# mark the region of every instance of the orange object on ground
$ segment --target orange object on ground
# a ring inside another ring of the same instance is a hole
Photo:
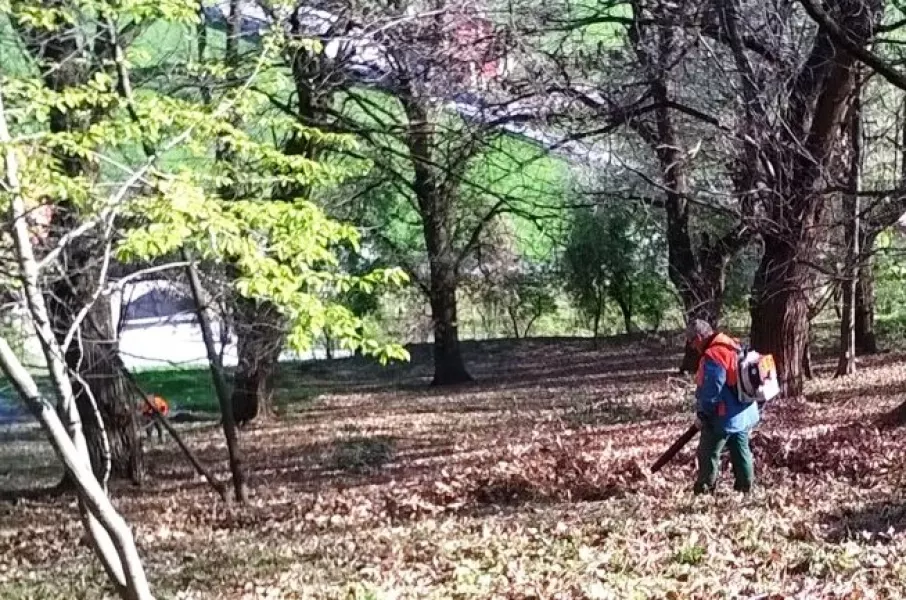
[[[157,395],[151,395],[149,399],[154,405],[158,412],[165,416],[167,416],[169,412],[169,406],[165,399]],[[142,407],[142,414],[149,418],[153,417],[155,411],[146,403]]]

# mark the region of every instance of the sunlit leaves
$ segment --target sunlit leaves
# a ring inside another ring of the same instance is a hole
[[[80,114],[107,109],[118,103],[112,79],[105,73],[97,73],[84,85],[73,85],[61,90],[53,90],[47,87],[40,78],[4,78],[4,100],[7,104],[8,117],[11,128],[32,126],[36,123],[46,123],[52,110],[62,114],[71,113]]]
[[[161,185],[160,195],[136,198],[124,208],[124,215],[145,225],[127,231],[117,250],[120,260],[146,260],[175,252],[188,245],[201,260],[230,263],[240,271],[234,285],[241,295],[274,302],[291,322],[288,344],[297,351],[309,350],[319,332],[326,331],[344,347],[379,356],[382,360],[407,358],[405,352],[396,345],[383,346],[363,337],[361,319],[331,299],[351,289],[377,294],[382,287],[402,285],[407,277],[397,269],[375,270],[361,276],[351,276],[340,269],[335,251],[341,246],[357,247],[359,233],[350,226],[330,219],[313,203],[306,201],[239,200],[225,201],[206,194],[201,187],[192,183],[190,172]]]
[[[84,70],[64,86],[49,86],[41,76],[4,78],[3,94],[22,167],[22,186],[25,197],[65,204],[85,222],[111,214],[117,215],[116,258],[124,262],[152,260],[190,250],[201,262],[228,266],[236,292],[249,297],[273,302],[289,320],[289,346],[302,352],[325,331],[344,348],[361,350],[385,360],[407,356],[400,347],[381,345],[366,337],[362,320],[340,302],[348,291],[372,295],[405,282],[405,275],[392,268],[353,275],[344,271],[337,253],[359,252],[359,233],[354,227],[328,218],[309,197],[334,187],[351,173],[335,163],[317,160],[307,152],[288,152],[264,131],[277,132],[313,147],[336,151],[353,148],[353,138],[306,127],[291,115],[272,110],[270,99],[259,90],[293,87],[284,73],[271,67],[273,57],[293,48],[277,28],[265,35],[258,50],[236,67],[216,60],[183,63],[177,72],[214,87],[212,94],[167,94],[158,87],[134,84],[131,98],[123,97],[118,66],[130,71],[133,61],[151,60],[137,49],[119,63],[84,46],[72,58]],[[164,23],[181,26],[196,23],[198,5],[180,0],[111,2],[104,0],[77,0],[52,10],[40,3],[4,5],[15,23],[48,32],[66,24],[76,34],[82,30],[103,34],[111,24],[123,28]],[[62,158],[81,161],[78,176],[63,167]],[[48,126],[52,118],[68,125],[51,133]]]
[[[44,4],[31,4],[17,2],[13,13],[12,3],[6,4],[0,3],[0,14],[6,13],[14,16],[18,22],[27,27],[48,32],[53,32],[76,21],[75,7],[71,6],[48,6]]]
[[[256,473],[254,511],[212,510],[209,492],[189,480],[191,470],[172,443],[154,449],[155,476],[141,493],[118,498],[151,560],[149,571],[159,597],[397,598],[401,600],[446,600],[452,598],[681,599],[722,597],[755,598],[901,598],[906,590],[904,517],[900,497],[905,431],[836,426],[854,421],[869,422],[877,412],[895,404],[905,371],[890,355],[869,361],[856,380],[815,379],[812,390],[830,393],[822,402],[775,409],[754,435],[761,489],[748,499],[733,494],[730,465],[725,463],[720,491],[712,497],[693,497],[694,447],[656,476],[645,477],[644,469],[685,426],[685,418],[665,396],[665,379],[655,362],[678,358],[674,351],[652,355],[651,347],[608,340],[606,351],[592,351],[584,340],[513,343],[499,340],[477,343],[470,353],[495,381],[447,394],[415,386],[426,364],[386,377],[355,360],[304,375],[292,364],[279,374],[277,405],[301,416],[272,421],[245,438],[249,467]],[[78,522],[60,518],[56,503],[22,502],[0,513],[0,591],[44,598],[101,597],[104,591],[80,592],[104,577],[80,556]],[[6,444],[11,471],[53,472],[54,457],[40,450],[26,454],[21,441]],[[203,427],[186,434],[193,448],[223,448],[217,428]],[[305,397],[311,387],[320,391],[313,407]],[[181,372],[173,380],[205,375]]]
[[[195,24],[198,20],[198,3],[184,0],[119,0],[114,3],[104,0],[80,0],[80,2],[93,6],[99,13],[108,15],[114,18],[126,15],[134,22],[140,23],[161,20],[172,23],[187,24]]]

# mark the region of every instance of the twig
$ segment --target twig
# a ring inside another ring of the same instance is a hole
[[[205,479],[225,503],[230,504],[230,498],[226,491],[225,485],[216,478],[210,470],[205,467],[187,445],[166,416],[161,413],[155,403],[151,401],[148,394],[144,391],[134,375],[125,365],[121,365],[121,371],[135,394],[152,410],[155,417],[163,426],[176,442],[189,462],[193,466],[197,473],[204,477]]]

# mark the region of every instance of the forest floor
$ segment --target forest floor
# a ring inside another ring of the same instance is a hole
[[[874,419],[906,398],[906,355],[890,353],[862,359],[856,377],[832,380],[833,360],[817,358],[817,378],[808,385],[809,401],[770,405],[753,441],[760,489],[747,499],[731,492],[725,469],[722,490],[712,497],[692,497],[694,441],[656,476],[647,467],[690,424],[689,382],[675,375],[680,353],[660,341],[610,340],[593,350],[589,340],[503,340],[466,344],[464,351],[477,383],[447,390],[429,388],[430,357],[425,348],[414,352],[412,364],[383,369],[356,359],[285,366],[279,417],[244,432],[241,440],[250,475],[251,503],[243,510],[227,509],[193,473],[170,440],[152,442],[149,453],[150,481],[144,488],[114,487],[115,501],[133,527],[157,598],[515,599],[542,598],[761,598],[906,598],[906,430],[877,431]],[[109,593],[97,562],[85,545],[73,498],[32,497],[0,503],[0,598],[102,598]],[[51,485],[59,478],[59,468],[39,432],[24,427],[0,433],[0,487]],[[226,451],[216,422],[185,429],[191,446],[224,476]]]

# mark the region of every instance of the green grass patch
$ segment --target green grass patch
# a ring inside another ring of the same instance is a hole
[[[197,368],[155,369],[136,372],[135,375],[143,390],[150,394],[155,394],[163,397],[171,404],[171,409],[208,412],[215,412],[219,410],[217,400],[211,378],[210,372],[206,366]]]
[[[169,368],[151,369],[134,372],[135,377],[141,387],[145,392],[162,396],[169,402],[172,410],[213,413],[219,413],[219,407],[209,369],[205,366],[189,368]],[[273,381],[273,406],[280,412],[299,405],[307,405],[317,394],[317,390],[311,386],[302,384],[299,363],[295,362],[282,363]],[[5,379],[0,376],[0,416],[8,412],[14,414],[24,411],[13,389]],[[39,373],[35,378],[38,385],[48,396],[52,395],[49,379]],[[232,379],[234,370],[228,367],[225,371],[229,383]]]
[[[206,412],[219,412],[219,407],[209,369],[205,366],[196,368],[154,369],[135,372],[136,378],[146,392],[160,395],[170,402],[172,409]],[[272,403],[279,412],[300,404],[308,404],[318,392],[310,386],[302,385],[298,362],[283,362],[272,382],[273,388]],[[224,370],[229,382],[233,379],[234,369],[229,368]]]

